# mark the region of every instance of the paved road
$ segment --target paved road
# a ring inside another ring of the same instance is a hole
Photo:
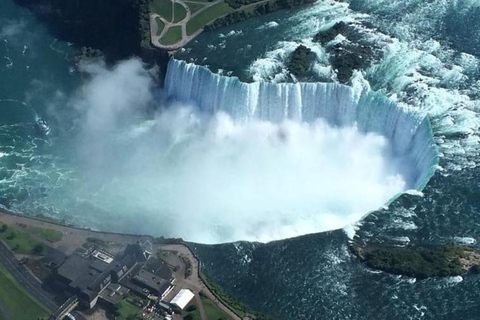
[[[226,305],[216,297],[214,293],[205,285],[203,281],[199,276],[200,269],[199,262],[190,249],[186,245],[176,244],[171,245],[160,245],[161,250],[178,252],[184,256],[189,259],[192,266],[192,272],[190,276],[184,280],[183,284],[191,290],[194,294],[198,295],[200,291],[201,291],[221,309],[233,320],[246,320],[250,318],[246,317],[242,319],[237,315]]]
[[[151,43],[156,47],[167,50],[173,51],[179,49],[196,37],[204,30],[204,26],[200,28],[194,33],[190,35],[187,35],[186,26],[190,20],[204,11],[222,2],[221,0],[217,0],[210,2],[201,2],[186,0],[190,3],[200,4],[204,6],[192,14],[190,9],[184,0],[172,0],[174,9],[175,3],[181,4],[186,9],[187,13],[186,17],[182,20],[174,23],[174,10],[173,8],[172,21],[168,21],[158,14],[154,13],[150,14],[150,29]],[[174,27],[175,26],[180,26],[182,31],[182,38],[177,43],[169,45],[161,44],[160,39],[165,35],[169,28]],[[234,12],[239,12],[251,7],[258,6],[264,4],[271,0],[263,0],[242,6],[241,7],[225,13],[222,15],[216,17],[204,25],[207,25],[218,19],[222,18]],[[158,24],[155,18],[159,18],[164,24],[163,28],[160,34],[158,36]]]
[[[55,223],[45,221],[41,221],[24,216],[9,214],[0,210],[0,220],[12,225],[21,224],[46,228],[60,231],[63,235],[63,239],[53,245],[68,254],[72,254],[74,250],[83,244],[88,237],[97,238],[109,242],[113,242],[119,245],[116,249],[122,252],[126,245],[140,241],[149,240],[154,242],[152,237],[99,232],[83,229],[69,227]],[[13,254],[4,244],[0,242],[0,260],[21,284],[27,287],[27,290],[49,309],[56,310],[57,306],[53,301],[47,302],[49,299],[49,294],[42,289],[39,282],[28,272],[24,266],[19,264],[16,260]],[[178,252],[189,259],[192,266],[192,273],[184,282],[193,292],[198,294],[201,290],[210,299],[215,303],[234,320],[242,320],[210,291],[205,285],[199,275],[200,267],[199,262],[192,252],[187,246],[180,244],[175,244],[167,245],[163,244],[154,246],[155,251],[159,248],[166,251]],[[73,312],[76,319],[84,319],[79,313]],[[29,288],[24,283],[30,284],[29,287],[34,287],[34,289]],[[243,320],[249,319],[247,316]],[[41,299],[45,294],[47,296]]]
[[[182,0],[172,0],[173,6],[172,13],[172,21],[167,21],[161,16],[155,13],[150,15],[150,25],[151,41],[154,46],[164,49],[170,50],[174,50],[178,49],[182,47],[187,43],[194,38],[204,30],[201,28],[191,35],[187,35],[186,28],[187,23],[194,17],[198,15],[204,11],[217,4],[223,2],[220,0],[209,2],[193,2],[195,3],[203,5],[203,7],[192,14],[190,9],[186,3]],[[173,27],[175,26],[180,26],[182,33],[182,37],[177,43],[169,45],[165,45],[161,44],[160,39],[165,35],[169,28]],[[175,17],[174,13],[175,3],[182,5],[186,11],[186,15],[184,19],[178,22],[173,22]],[[158,18],[164,23],[164,26],[161,33],[158,36],[158,25],[155,19]]]
[[[39,302],[50,311],[56,310],[58,306],[53,300],[53,296],[41,288],[41,285],[27,269],[17,261],[14,255],[4,243],[0,241],[0,261],[21,285]]]
[[[46,291],[41,287],[41,283],[29,272],[29,270],[16,259],[13,253],[4,243],[0,241],[0,262],[27,291],[31,295],[49,311],[50,313],[56,310],[59,306],[54,300],[54,295]],[[76,319],[82,320],[86,318],[76,312],[74,312]],[[4,315],[4,311],[0,304],[0,312]],[[7,320],[13,319],[9,316],[5,316]]]

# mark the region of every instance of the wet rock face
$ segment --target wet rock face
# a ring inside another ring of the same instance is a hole
[[[356,45],[346,44],[348,45],[336,44],[330,52],[330,62],[337,73],[337,78],[339,82],[344,83],[348,82],[352,76],[354,70],[364,69],[369,65],[374,55],[374,50],[369,46],[360,44]]]
[[[341,21],[332,26],[330,29],[319,31],[314,37],[314,41],[321,43],[322,45],[326,45],[329,42],[333,40],[340,34],[344,35],[346,37],[349,30],[348,24],[342,21]]]
[[[314,40],[325,46],[326,51],[329,55],[329,61],[335,71],[336,69],[337,78],[340,83],[347,83],[350,79],[354,70],[364,69],[369,66],[371,62],[380,58],[381,52],[380,48],[367,41],[365,33],[361,28],[369,28],[372,26],[353,24],[349,24],[342,21],[335,24],[329,29],[321,31],[315,35]],[[330,43],[341,34],[345,39],[336,43]]]
[[[314,55],[310,49],[302,45],[299,45],[292,54],[288,65],[288,69],[295,77],[299,78],[304,76],[311,66]]]

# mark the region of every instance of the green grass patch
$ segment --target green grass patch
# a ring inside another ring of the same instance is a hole
[[[45,249],[42,243],[37,240],[33,238],[25,231],[21,229],[5,225],[0,226],[0,238],[6,242],[10,249],[20,254],[40,254],[44,253]]]
[[[150,9],[152,13],[156,13],[163,17],[166,21],[171,22],[173,17],[173,3],[169,0],[152,0],[150,3]]]
[[[140,308],[130,303],[126,300],[122,300],[118,305],[118,316],[115,318],[118,320],[129,320],[138,315],[141,315],[142,311]]]
[[[193,303],[187,307],[185,312],[182,313],[183,318],[187,320],[202,320],[198,305],[195,303]]]
[[[226,2],[220,2],[205,10],[201,12],[195,16],[188,22],[186,27],[187,35],[191,35],[207,24],[213,21],[223,15],[233,11],[234,9],[230,7]]]
[[[176,23],[181,21],[185,19],[187,14],[187,12],[184,6],[179,3],[175,3],[174,6],[174,13],[173,22]]]
[[[273,320],[273,318],[267,315],[257,312],[253,310],[245,304],[236,298],[228,294],[225,290],[212,280],[203,273],[200,273],[200,277],[205,284],[215,295],[220,301],[241,318],[244,318],[247,314],[251,319],[258,320]],[[206,299],[206,298],[201,291],[200,295],[202,299]],[[228,317],[225,319],[229,319]],[[207,306],[204,307],[207,308]]]
[[[206,314],[208,319],[218,319],[216,320],[223,319],[227,320],[232,319],[221,309],[211,300],[207,298],[203,297],[201,297],[202,302],[204,306]]]
[[[247,306],[235,298],[226,293],[221,287],[210,279],[205,274],[201,273],[200,276],[203,281],[208,288],[222,301],[230,307],[236,314],[242,318],[248,313],[249,309]]]
[[[170,27],[164,35],[160,40],[160,43],[164,45],[172,45],[178,42],[182,39],[182,34],[181,27],[179,26],[173,26],[175,27]]]
[[[8,271],[8,270],[0,264],[0,298],[2,305],[4,305],[10,316],[14,319],[34,319],[43,318],[47,319],[50,313],[33,298],[26,291],[14,278]]]
[[[54,243],[62,240],[63,236],[62,232],[56,230],[45,228],[30,226],[26,227],[26,231],[41,239]]]
[[[165,25],[164,24],[159,17],[156,17],[155,19],[155,23],[156,22],[158,27],[156,35],[159,36],[160,36],[162,32]]]
[[[192,15],[199,10],[205,7],[205,5],[197,3],[191,2],[185,2],[190,9],[190,11]]]

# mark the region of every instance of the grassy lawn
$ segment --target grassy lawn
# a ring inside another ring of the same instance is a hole
[[[3,226],[0,230],[0,238],[5,241],[10,248],[17,253],[24,254],[30,254],[34,253],[35,246],[43,246],[39,241],[33,238],[25,231],[21,229],[9,226],[3,231]],[[35,252],[35,253],[40,254],[44,251],[44,247],[43,250],[39,252]]]
[[[26,231],[36,236],[37,237],[42,239],[53,243],[56,242],[61,241],[63,237],[63,234],[59,231],[45,228],[29,226],[26,229]]]
[[[1,264],[0,266],[0,300],[7,310],[13,319],[37,319],[40,317],[47,319],[49,315],[49,312],[30,296],[25,290]]]
[[[160,36],[161,32],[163,31],[164,25],[164,24],[159,17],[156,17],[155,20],[156,24],[157,22],[158,28],[156,35],[159,36]]]
[[[204,297],[201,297],[205,310],[208,319],[223,319],[227,320],[232,319],[222,310],[211,300]]]
[[[169,28],[162,38],[160,40],[161,44],[167,45],[171,45],[176,43],[180,41],[182,38],[181,27],[179,26],[176,26]]]
[[[151,12],[156,13],[163,17],[166,21],[171,22],[173,17],[172,18],[173,12],[173,6],[171,1],[169,0],[152,0],[150,3],[150,8]]]
[[[191,35],[210,22],[221,16],[225,14],[233,11],[234,9],[230,7],[226,2],[220,2],[211,7],[204,11],[203,11],[194,17],[188,22],[186,27],[187,35]]]
[[[181,21],[186,18],[187,12],[184,6],[178,3],[175,3],[174,6],[174,13],[173,22],[176,23]]]
[[[203,296],[201,296],[201,300],[202,302],[208,319],[217,320],[230,320],[232,319],[211,300]],[[189,312],[186,314],[190,315],[191,319],[192,320],[201,320],[201,315],[198,307],[199,306],[194,303],[191,305],[194,306],[195,310],[191,311],[189,311],[191,307],[187,307],[186,310]]]
[[[186,308],[184,312],[182,312],[182,317],[183,315],[184,319],[195,320],[202,320],[200,312],[197,304],[195,298]]]
[[[118,310],[120,314],[116,319],[119,320],[127,320],[128,317],[133,315],[134,316],[142,313],[142,310],[136,306],[133,305],[126,300],[122,300],[118,305],[119,309]]]
[[[227,294],[219,285],[214,282],[203,273],[201,272],[200,277],[208,288],[222,301],[226,304],[238,315],[243,318],[247,313],[252,314],[254,313],[249,307],[237,299]],[[204,297],[201,293],[201,298],[205,298]]]
[[[188,6],[190,9],[192,15],[199,10],[204,7],[204,5],[196,3],[190,2],[185,1],[185,2]]]

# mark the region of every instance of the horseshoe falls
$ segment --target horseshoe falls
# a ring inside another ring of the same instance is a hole
[[[432,135],[432,131],[429,120],[413,111],[400,107],[380,94],[335,83],[274,83],[261,81],[250,83],[241,82],[238,78],[218,75],[213,73],[205,67],[178,60],[171,59],[168,66],[165,82],[165,90],[168,95],[185,102],[193,101],[201,112],[212,114],[220,111],[229,114],[237,121],[243,123],[256,119],[278,123],[287,119],[309,123],[321,118],[333,127],[356,127],[361,132],[378,134],[389,140],[394,158],[401,158],[410,165],[408,183],[409,188],[421,190],[433,174],[438,164],[437,150]]]

